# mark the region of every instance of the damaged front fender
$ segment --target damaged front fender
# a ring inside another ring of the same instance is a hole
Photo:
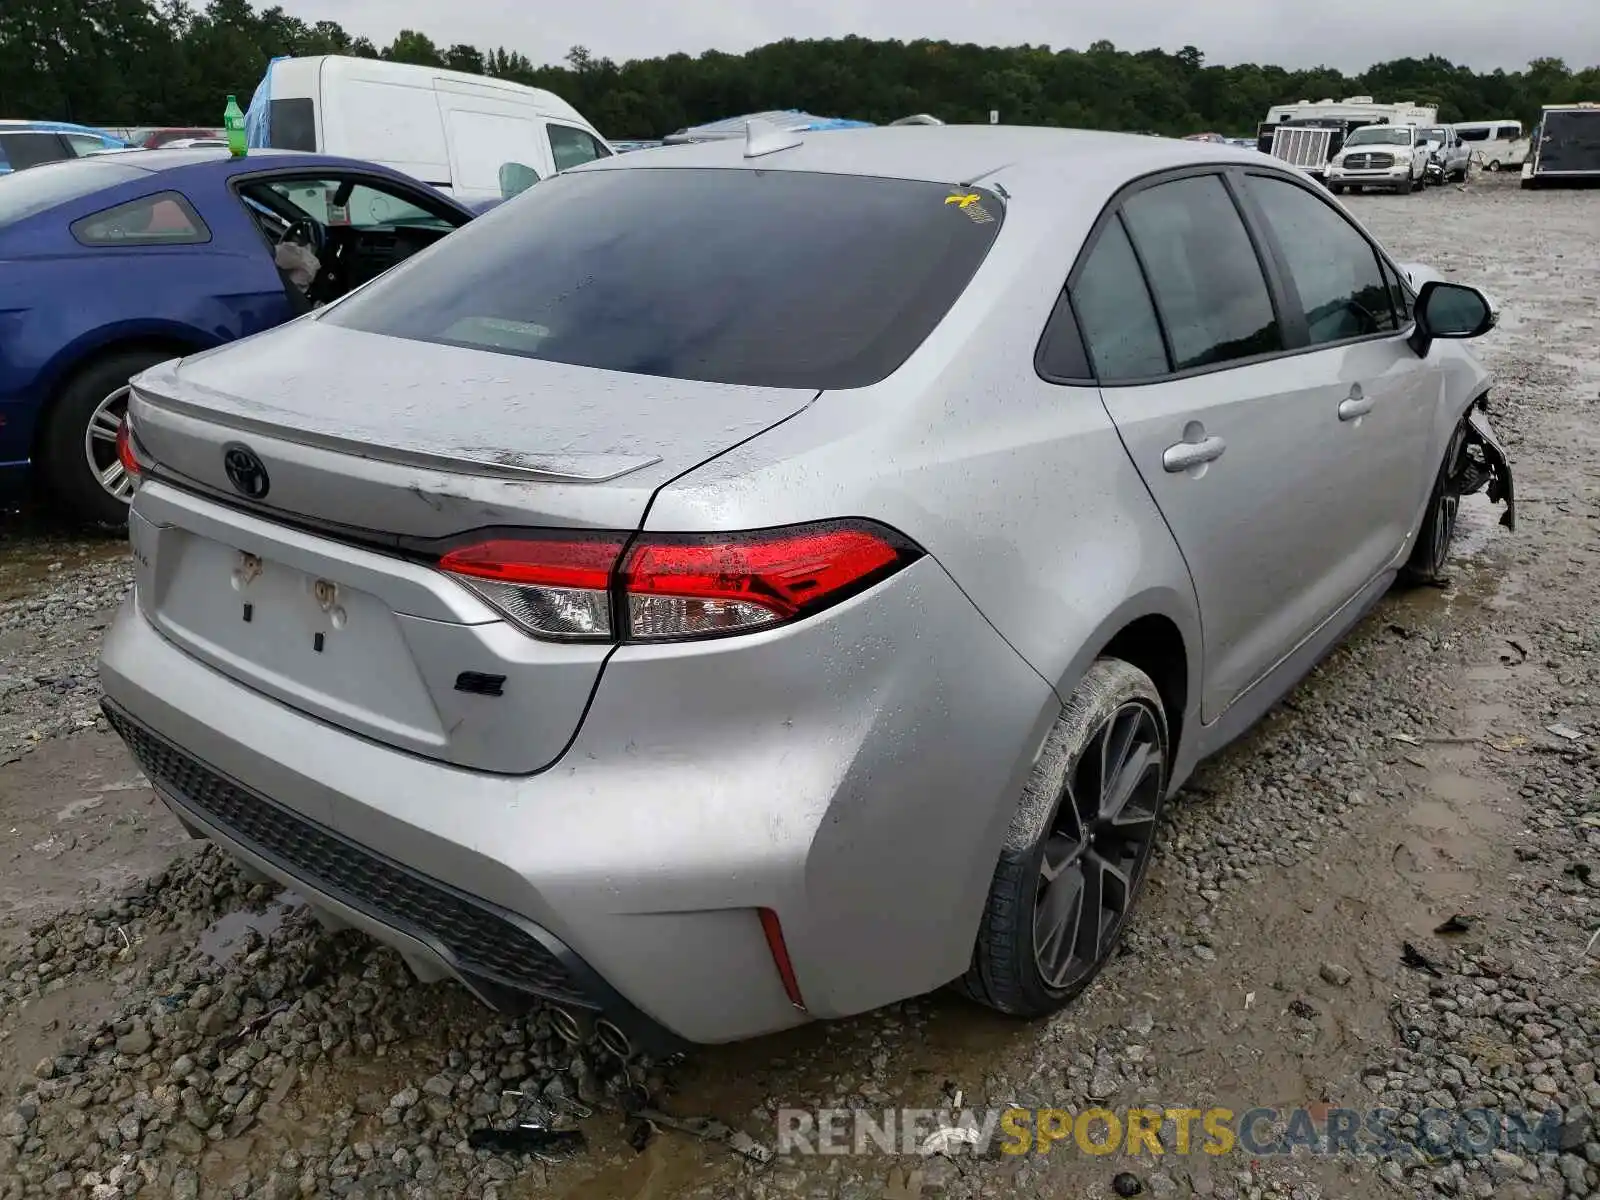
[[[1515,505],[1513,476],[1506,453],[1489,423],[1486,396],[1479,399],[1466,414],[1467,437],[1463,443],[1459,465],[1460,495],[1467,495],[1485,489],[1490,502],[1506,504],[1499,524],[1511,530],[1515,530]]]

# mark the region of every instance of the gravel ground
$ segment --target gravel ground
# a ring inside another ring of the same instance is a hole
[[[639,1151],[613,1104],[623,1078],[615,1066],[557,1043],[544,1017],[496,1018],[451,985],[418,986],[394,956],[353,933],[325,931],[292,896],[276,896],[208,848],[184,841],[94,713],[93,649],[128,574],[98,545],[28,544],[0,573],[0,911],[0,1196],[710,1197],[1113,1196],[1267,1197],[1600,1196],[1600,1001],[1600,804],[1596,803],[1600,632],[1592,617],[1600,383],[1600,193],[1526,193],[1488,179],[1412,197],[1353,198],[1350,207],[1401,255],[1487,287],[1506,307],[1502,326],[1481,344],[1499,379],[1490,412],[1517,468],[1519,528],[1507,534],[1484,504],[1466,510],[1450,587],[1394,594],[1294,694],[1236,747],[1204,766],[1174,807],[1142,911],[1118,959],[1071,1009],[1046,1023],[1014,1025],[945,995],[636,1073],[672,1112],[713,1115],[772,1144],[778,1108],[911,1106],[990,1105],[1388,1109],[1404,1142],[1444,1112],[1551,1113],[1549,1148],[1478,1147],[1453,1153],[1245,1154],[1093,1157],[1061,1147],[1048,1156],[790,1157],[760,1171],[723,1148],[662,1129]],[[588,1147],[550,1162],[472,1149],[468,1132],[518,1115],[577,1121]]]

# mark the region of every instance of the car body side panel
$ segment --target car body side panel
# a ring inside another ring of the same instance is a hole
[[[898,528],[932,553],[997,629],[1062,697],[1070,694],[1089,662],[1124,625],[1147,614],[1169,617],[1185,639],[1190,681],[1199,682],[1199,625],[1188,570],[1093,388],[1046,384],[1034,371],[1033,351],[1096,206],[1087,206],[1061,220],[1033,211],[1014,211],[984,266],[941,326],[889,381],[875,387],[824,394],[803,414],[688,474],[658,493],[643,528],[660,531],[750,528],[847,515],[872,516]],[[986,845],[973,853],[991,862]]]

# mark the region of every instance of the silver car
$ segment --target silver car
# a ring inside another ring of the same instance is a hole
[[[327,914],[392,944],[424,978],[454,977],[496,1007],[547,1000],[561,1032],[624,1052],[739,1039],[866,1010],[951,983],[1005,1013],[1045,1015],[1080,991],[1110,955],[1140,892],[1166,797],[1288,690],[1400,575],[1432,577],[1445,561],[1460,496],[1483,488],[1511,514],[1511,473],[1483,412],[1490,378],[1462,344],[1496,319],[1481,293],[1398,265],[1304,174],[1255,152],[1216,144],[1047,129],[952,126],[788,134],[641,152],[563,172],[342,300],[277,330],[150,370],[135,380],[121,453],[140,481],[129,524],[137,585],[105,642],[101,665],[108,716],[180,819]]]

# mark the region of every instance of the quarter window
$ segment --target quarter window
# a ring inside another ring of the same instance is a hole
[[[80,219],[72,224],[71,233],[80,243],[92,246],[174,245],[203,243],[210,240],[210,232],[186,199],[178,193],[167,192],[134,200]]]
[[[1248,189],[1262,210],[1275,235],[1307,318],[1310,344],[1320,345],[1397,330],[1390,292],[1375,249],[1362,234],[1330,205],[1289,181],[1261,176],[1248,176]]]
[[[552,123],[547,127],[555,168],[559,172],[596,159],[609,156],[609,151],[595,138],[584,130]]]
[[[1154,307],[1121,220],[1114,218],[1105,228],[1070,293],[1098,379],[1107,383],[1134,380],[1163,375],[1170,369]]]
[[[1259,260],[1232,199],[1219,176],[1209,175],[1182,179],[1152,187],[1131,197],[1123,207],[1128,231],[1146,269],[1155,302],[1171,343],[1174,370],[1183,370],[1220,364],[1284,350],[1283,338]]]

